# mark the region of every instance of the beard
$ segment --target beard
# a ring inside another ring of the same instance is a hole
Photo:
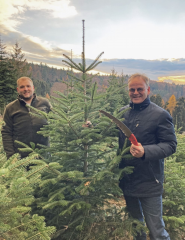
[[[26,97],[24,95],[20,94],[19,95],[21,98],[22,99],[26,101],[28,101],[32,99],[33,98],[33,94],[30,94],[30,96]]]

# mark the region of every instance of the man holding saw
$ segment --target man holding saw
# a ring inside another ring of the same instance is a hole
[[[117,124],[120,129],[119,136],[119,147],[121,150],[127,137],[129,138],[128,145],[131,144],[130,151],[133,157],[132,159],[122,159],[119,166],[120,168],[124,168],[128,166],[134,166],[132,174],[125,174],[124,176],[120,181],[120,187],[123,191],[129,213],[133,217],[144,223],[144,217],[147,226],[150,232],[150,240],[170,240],[170,236],[165,229],[165,225],[162,216],[162,198],[164,174],[164,159],[175,152],[177,143],[172,118],[168,112],[150,101],[149,96],[150,93],[149,80],[145,75],[139,74],[133,74],[128,81],[129,96],[131,101],[129,106],[123,107],[121,110],[131,107],[127,112],[123,114],[124,119],[125,119],[123,123],[116,122],[116,120],[112,118],[113,121]],[[137,233],[136,240],[146,240],[146,232]]]
[[[128,81],[129,96],[131,101],[130,105],[131,109],[126,112],[123,117],[125,118],[124,123],[132,132],[135,136],[138,142],[138,145],[131,144],[130,152],[134,158],[129,160],[123,159],[120,164],[120,168],[123,168],[127,166],[134,166],[133,173],[123,177],[120,182],[120,186],[123,191],[125,198],[128,210],[133,218],[143,221],[143,215],[144,215],[147,226],[150,232],[150,240],[171,240],[165,228],[164,222],[162,218],[162,198],[164,174],[164,158],[169,156],[175,152],[177,143],[174,128],[172,121],[172,118],[168,112],[151,102],[149,98],[150,91],[149,80],[145,75],[137,74],[133,74]],[[122,131],[120,131],[119,138],[119,147],[122,148],[125,140],[125,136]],[[146,240],[146,234],[143,232],[136,237],[136,240]]]

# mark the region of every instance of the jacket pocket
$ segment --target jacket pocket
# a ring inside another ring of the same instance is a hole
[[[157,183],[162,185],[163,184],[160,180],[156,175],[154,172],[153,167],[151,163],[149,163],[150,165],[151,172],[153,175],[156,182]]]
[[[159,181],[156,177],[152,168],[152,166],[151,166],[149,161],[145,162],[147,161],[139,160],[142,161],[134,170],[133,175],[133,180],[135,183],[150,182],[154,182],[159,183]]]

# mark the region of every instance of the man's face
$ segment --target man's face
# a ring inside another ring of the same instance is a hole
[[[33,97],[34,90],[34,86],[33,86],[32,82],[27,79],[23,79],[25,80],[21,80],[19,83],[19,84],[17,88],[17,92],[19,93],[20,97],[26,101],[28,101],[32,99]]]
[[[143,102],[146,99],[150,92],[150,87],[147,87],[147,86],[144,80],[140,77],[136,77],[130,81],[128,85],[129,91],[129,96],[131,100],[134,104],[138,104]]]

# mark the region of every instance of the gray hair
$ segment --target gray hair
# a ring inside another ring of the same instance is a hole
[[[138,73],[136,73],[132,75],[131,76],[128,80],[128,83],[132,81],[130,80],[132,80],[137,77],[138,77],[142,78],[145,82],[148,88],[149,86],[149,79],[146,75]]]

